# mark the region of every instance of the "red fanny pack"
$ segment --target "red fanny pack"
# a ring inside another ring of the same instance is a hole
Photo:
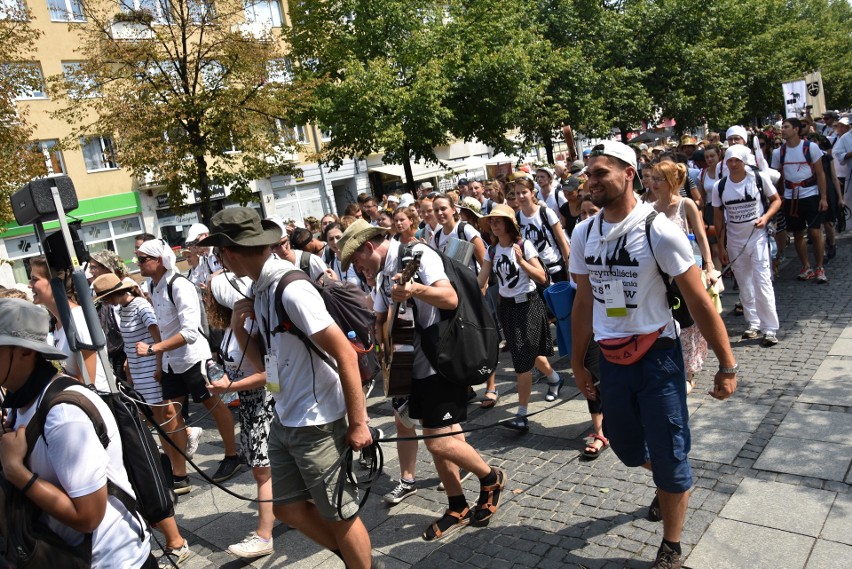
[[[627,337],[601,340],[597,340],[602,355],[611,363],[622,365],[630,365],[639,361],[651,348],[655,343],[664,329],[664,327],[654,332],[643,334],[638,334]]]

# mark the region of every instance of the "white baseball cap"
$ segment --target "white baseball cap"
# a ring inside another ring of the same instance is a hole
[[[604,142],[594,146],[589,154],[590,157],[605,155],[616,158],[626,163],[636,170],[637,166],[635,151],[630,147],[618,141],[604,141]]]
[[[187,244],[192,243],[198,240],[200,235],[210,233],[209,229],[205,224],[195,223],[190,226],[187,233],[186,242]]]

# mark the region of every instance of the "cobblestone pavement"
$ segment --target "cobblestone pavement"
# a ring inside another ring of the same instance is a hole
[[[737,299],[732,289],[724,293],[725,320],[740,367],[739,389],[732,399],[720,403],[705,395],[717,364],[712,352],[689,400],[692,434],[691,462],[696,478],[682,539],[687,566],[692,568],[807,569],[852,567],[852,328],[849,324],[852,313],[852,251],[844,234],[835,261],[828,266],[828,285],[795,281],[799,266],[791,246],[775,289],[781,326],[778,345],[770,349],[738,338],[746,326],[742,318],[726,314]],[[370,531],[373,546],[389,568],[441,568],[466,567],[511,568],[649,568],[662,537],[662,526],[644,519],[654,492],[649,473],[622,466],[612,452],[605,452],[597,461],[586,462],[579,457],[590,424],[585,402],[573,384],[565,357],[554,366],[568,379],[559,402],[544,403],[545,383],[535,385],[529,412],[545,410],[530,420],[530,433],[523,435],[492,425],[513,415],[517,400],[508,354],[504,354],[498,379],[500,402],[492,411],[471,405],[468,427],[488,427],[469,434],[469,439],[490,464],[506,469],[509,478],[498,515],[487,529],[466,528],[444,541],[426,544],[419,535],[446,506],[431,460],[422,445],[418,457],[418,493],[400,504],[389,508],[380,497],[392,488],[399,473],[394,445],[384,444],[385,466],[361,515]],[[183,568],[242,567],[246,564],[225,551],[254,529],[255,509],[194,477],[195,489],[177,506],[177,520],[195,553]],[[275,530],[275,555],[252,562],[252,567],[343,568],[340,560],[280,524]],[[206,430],[196,457],[203,468],[212,473],[223,452],[211,420],[200,420]],[[389,402],[375,395],[369,400],[373,424],[392,436],[394,430]],[[232,491],[251,496],[255,492],[251,474],[246,471],[226,484]],[[478,485],[475,479],[463,484],[469,501],[476,501]]]

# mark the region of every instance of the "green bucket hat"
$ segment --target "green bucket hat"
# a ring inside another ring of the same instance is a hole
[[[341,268],[344,272],[348,270],[351,260],[352,255],[365,243],[377,235],[382,235],[387,233],[388,229],[383,227],[374,226],[362,219],[358,219],[349,226],[341,237],[338,246],[340,253]]]
[[[276,244],[280,239],[282,234],[281,228],[274,222],[270,220],[262,220],[254,209],[243,207],[226,208],[214,215],[211,220],[209,235],[196,244],[201,247],[216,246],[222,247],[233,246],[260,246]]]

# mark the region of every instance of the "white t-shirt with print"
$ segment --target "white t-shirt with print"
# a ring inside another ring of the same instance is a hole
[[[30,470],[38,473],[40,478],[60,488],[73,499],[89,495],[106,485],[109,479],[131,496],[135,497],[124,467],[121,441],[115,419],[104,401],[83,386],[68,388],[84,394],[97,408],[106,426],[110,442],[105,450],[99,439],[88,416],[78,407],[68,404],[60,404],[52,408],[46,418],[44,434],[35,444],[30,459]],[[145,530],[144,539],[140,539],[140,523],[136,516],[128,512],[117,498],[109,495],[104,518],[92,534],[92,569],[124,569],[142,566],[150,552],[150,534]],[[44,516],[49,527],[71,546],[80,544],[85,535],[49,516]],[[14,428],[27,425],[39,407],[35,404],[18,415]]]
[[[547,206],[539,205],[534,213],[528,218],[521,209],[519,212],[521,233],[524,238],[532,242],[538,252],[538,255],[546,265],[557,265],[561,263],[562,256],[554,239],[555,225],[559,220],[557,214]],[[543,227],[541,212],[543,207],[550,229]],[[560,266],[554,266],[550,272],[555,272],[559,270]]]
[[[374,309],[377,314],[388,312],[388,318],[394,317],[390,310],[394,304],[391,298],[391,291],[393,284],[392,277],[401,271],[399,260],[399,246],[392,243],[388,250],[384,266],[377,276],[374,298]],[[419,268],[416,274],[417,281],[424,285],[429,286],[441,280],[448,280],[440,256],[427,245],[418,243],[413,246],[413,252],[422,252]],[[419,334],[414,333],[414,359],[411,376],[415,379],[423,379],[438,373],[433,369],[420,346],[421,340]],[[440,312],[438,308],[419,299],[413,299],[417,323],[424,329],[438,322],[440,318]]]
[[[256,284],[255,313],[259,321],[259,329],[269,347],[269,352],[277,357],[277,370],[280,392],[274,394],[276,414],[284,427],[297,427],[323,425],[336,421],[345,415],[345,403],[338,374],[313,351],[308,349],[296,335],[288,332],[272,333],[279,325],[276,309],[270,297],[274,294],[281,276],[289,270],[299,270],[287,261],[271,257],[267,260]],[[320,295],[312,283],[304,280],[297,280],[286,286],[281,297],[285,311],[291,320],[308,338],[334,324]]]
[[[812,177],[812,167],[806,163],[804,153],[804,144],[809,143],[810,160],[812,164],[819,162],[824,154],[815,143],[803,140],[794,148],[787,146],[785,151],[784,168],[783,174],[785,182],[801,182]],[[809,186],[802,186],[798,188],[798,198],[804,198],[819,195],[818,183]],[[780,171],[781,163],[781,148],[773,149],[771,167]],[[793,196],[793,188],[784,187],[784,198],[790,200]]]
[[[498,243],[486,250],[485,260],[492,263],[492,270],[498,280],[500,297],[511,298],[530,293],[536,290],[535,282],[531,280],[528,274],[519,264],[514,249],[514,244],[504,247]],[[533,259],[539,256],[535,246],[530,241],[525,239],[523,243],[524,258],[529,262],[534,263]],[[490,253],[494,250],[493,259]]]
[[[636,207],[641,209],[641,219],[622,237],[606,243],[600,235],[608,235],[617,225],[603,221],[603,215],[599,214],[581,222],[573,232],[571,246],[570,273],[589,276],[593,295],[593,328],[595,340],[621,338],[637,334],[645,334],[664,328],[663,336],[676,337],[676,325],[667,302],[666,289],[657,266],[672,277],[685,273],[695,262],[691,246],[683,231],[663,215],[658,215],[652,225],[651,234],[653,250],[657,255],[652,255],[645,232],[645,217],[654,210],[649,204],[639,203]],[[602,284],[613,280],[622,281],[627,311],[627,317],[607,317]]]
[[[458,222],[450,234],[446,234],[443,228],[439,226],[435,231],[432,240],[432,245],[441,252],[445,252],[449,240],[454,238],[459,239],[463,236],[463,240],[472,243],[478,238],[481,239],[481,233],[470,224],[465,222]],[[472,255],[468,265],[477,275],[480,269],[475,255]],[[459,224],[464,223],[463,231],[459,233]]]
[[[537,190],[537,199],[548,207],[551,211],[559,211],[563,204],[567,203],[567,199],[562,191],[560,191],[559,187],[552,185],[551,190],[546,199],[544,198],[541,190]]]
[[[712,192],[712,206],[721,208],[723,199],[726,218],[727,249],[732,251],[731,246],[742,248],[746,243],[766,234],[765,229],[753,231],[753,223],[765,213],[755,176],[760,175],[762,180],[763,194],[768,198],[777,193],[769,177],[762,173],[748,172],[741,182],[735,182],[728,177],[725,182],[723,196],[719,197],[719,182],[714,184]]]
[[[64,327],[57,327],[53,333],[54,346],[64,352],[68,357],[62,363],[66,373],[83,381],[85,380],[80,369],[78,357],[70,349]],[[87,326],[82,307],[78,306],[71,310],[72,319],[76,328],[78,338],[83,344],[92,345],[91,335]],[[100,355],[96,353],[96,375],[94,383],[97,390],[109,393],[109,387],[105,370],[101,361]]]

